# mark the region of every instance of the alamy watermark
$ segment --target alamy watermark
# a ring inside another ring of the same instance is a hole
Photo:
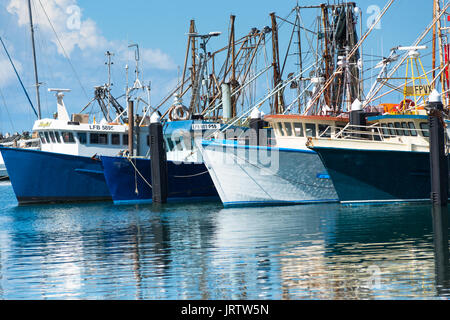
[[[270,142],[275,140],[273,133],[266,130],[259,130],[259,137],[254,130],[245,130],[240,128],[217,132],[211,141],[211,133],[206,131],[195,131],[192,136],[190,132],[182,130],[174,130],[167,142],[166,146],[169,152],[169,158],[176,164],[188,161],[190,156],[195,156],[200,152],[199,147],[204,150],[203,155],[207,155],[210,161],[218,164],[227,166],[232,165],[251,167],[261,175],[272,175],[277,173],[280,167],[280,153],[278,148],[270,146]],[[187,156],[178,157],[174,160],[170,158],[171,150],[175,154],[183,154],[183,150]]]
[[[378,18],[381,14],[381,9],[379,6],[375,5],[370,5],[367,9],[366,13],[369,15],[369,16],[366,21],[366,25],[368,29],[372,27],[374,25]],[[375,29],[380,30],[382,26],[381,25],[381,19],[376,25],[374,28]]]
[[[378,266],[374,265],[372,265],[368,267],[364,269],[363,268],[364,273],[368,274],[367,278],[365,278],[362,282],[362,283],[361,287],[367,289],[372,290],[381,288],[381,270]]]
[[[69,30],[80,30],[81,28],[81,10],[79,6],[75,5],[70,6],[66,8],[66,13],[69,15],[66,21],[66,25]]]

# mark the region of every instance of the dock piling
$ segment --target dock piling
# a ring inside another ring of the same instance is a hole
[[[162,127],[159,116],[155,113],[151,116],[149,129],[150,131],[150,150],[151,166],[152,188],[152,199],[154,203],[166,203],[168,196],[168,180],[167,157],[164,143],[164,139]]]
[[[264,126],[264,121],[262,118],[261,112],[257,109],[255,108],[252,112],[250,118],[249,126],[250,128],[250,145],[260,146],[262,142],[261,139],[261,132]]]
[[[350,125],[355,126],[351,129],[357,131],[365,131],[365,126],[367,125],[366,120],[366,115],[363,109],[362,108],[362,104],[357,98],[353,103],[349,118]],[[358,133],[353,136],[360,138],[364,138],[364,135]]]
[[[445,151],[445,136],[443,116],[443,106],[440,95],[435,88],[431,94],[430,94],[428,110],[429,129],[430,160],[431,190],[431,200],[434,206],[446,206],[448,202],[448,160]]]

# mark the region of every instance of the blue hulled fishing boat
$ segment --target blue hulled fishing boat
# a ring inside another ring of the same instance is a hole
[[[151,159],[116,157],[112,157],[102,156],[103,171],[110,193],[115,204],[152,203],[152,190]],[[182,201],[219,200],[218,195],[207,169],[203,163],[179,163],[172,161],[168,161],[168,201]]]
[[[385,115],[376,117],[368,117],[369,125],[364,128],[360,126],[356,133],[360,137],[354,138],[355,130],[350,126],[341,131],[342,138],[337,139],[311,138],[308,145],[313,150],[318,153],[331,178],[341,203],[348,204],[403,202],[429,202],[431,192],[428,117],[424,115]]]
[[[216,189],[194,140],[219,129],[224,125],[198,120],[167,121],[164,126],[164,142],[167,154],[168,188],[168,201],[189,200],[195,201],[208,199],[215,200],[219,199]],[[118,204],[129,203],[152,203],[152,188],[151,161],[150,157],[117,157],[101,156],[105,179],[114,203]]]

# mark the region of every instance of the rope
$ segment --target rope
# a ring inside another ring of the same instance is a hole
[[[183,176],[173,176],[176,178],[189,178],[203,175],[209,172],[207,171],[200,173],[191,175]]]
[[[139,171],[135,165],[132,161],[133,160],[129,157],[127,157],[128,161],[131,163],[135,170],[135,173],[138,173],[139,175],[150,188],[154,188],[152,186],[144,177]],[[136,182],[136,187],[137,185],[137,180]]]

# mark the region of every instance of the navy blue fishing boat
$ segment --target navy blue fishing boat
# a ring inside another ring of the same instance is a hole
[[[369,117],[368,121],[377,124],[367,126],[363,138],[346,138],[352,134],[352,130],[343,130],[340,138],[332,139],[312,138],[309,143],[309,147],[318,153],[331,178],[341,203],[348,204],[377,203],[404,202],[429,202],[431,192],[428,118],[426,115],[384,115],[375,117]]]
[[[148,203],[152,203],[151,159],[116,157],[101,156],[104,174],[110,193],[115,204]],[[219,200],[217,191],[207,169],[203,163],[181,163],[172,161],[168,161],[168,201],[182,201]]]

